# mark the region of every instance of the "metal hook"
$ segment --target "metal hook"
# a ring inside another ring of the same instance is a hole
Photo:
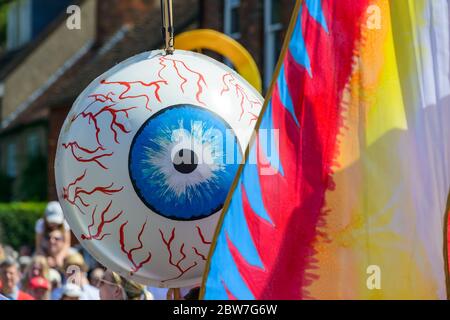
[[[173,15],[173,11],[172,0],[161,0],[161,10],[162,28],[163,42],[164,40],[166,54],[173,54],[174,50],[174,38]]]

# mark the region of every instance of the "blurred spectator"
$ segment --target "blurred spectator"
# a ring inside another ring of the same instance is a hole
[[[82,291],[80,298],[80,300],[100,300],[99,294],[99,290],[95,287],[90,284],[87,275],[88,268],[84,260],[83,256],[79,253],[74,253],[67,257],[64,263],[66,274],[68,271],[70,272],[69,268],[74,268],[74,267],[78,269],[79,276],[78,283]]]
[[[16,261],[10,258],[6,258],[3,262],[0,263],[0,278],[2,285],[0,289],[0,293],[6,297],[12,300],[35,300],[32,296],[20,290],[19,290],[18,286],[20,279],[19,265]]]
[[[77,285],[72,283],[68,283],[62,287],[62,295],[60,300],[80,300],[81,295],[82,297],[82,292],[81,288]]]
[[[29,293],[37,300],[49,300],[50,298],[50,292],[51,290],[50,283],[47,278],[41,276],[37,276],[32,278],[29,283],[29,287],[30,289]]]
[[[55,295],[57,295],[59,291],[59,288],[61,288],[62,282],[62,278],[60,273],[56,270],[52,268],[49,268],[49,279],[51,286],[52,290],[51,295],[51,299],[53,300],[57,300]]]
[[[17,260],[18,258],[18,254],[12,247],[8,245],[4,245],[3,247],[4,259],[10,258],[14,260]]]
[[[67,235],[60,229],[56,229],[49,232],[49,234],[45,237],[48,242],[47,258],[49,266],[58,270],[62,270],[64,264],[64,260],[67,256],[68,250],[66,247],[65,240]]]
[[[31,263],[32,262],[32,258],[29,256],[20,256],[18,260],[20,268],[20,270],[21,274],[25,274],[26,270]]]
[[[73,253],[67,257],[64,261],[64,267],[66,279],[66,283],[72,283],[76,284],[80,287],[81,291],[80,300],[99,300],[99,290],[95,287],[90,284],[87,277],[87,273],[88,269],[86,265],[82,255],[79,253]],[[59,300],[62,295],[64,287],[59,290],[55,290],[53,296],[54,299]]]
[[[104,275],[100,283],[100,296],[102,300],[153,300],[152,294],[146,290],[145,286],[144,286],[133,281],[120,276],[116,273],[109,270],[107,270]]]
[[[81,254],[82,254],[83,257],[86,265],[87,265],[89,270],[93,270],[97,268],[102,268],[101,264],[92,257],[89,253],[81,244],[78,244],[70,248],[73,249],[74,249]]]
[[[90,272],[89,281],[90,279],[90,284],[95,287],[98,288],[100,287],[100,282],[104,275],[104,271],[103,268],[95,268]]]
[[[38,255],[32,258],[31,262],[28,267],[25,271],[22,278],[21,285],[21,289],[25,292],[31,294],[31,279],[38,277],[42,277],[48,280],[49,278],[49,268],[47,260],[44,256]]]
[[[48,203],[44,213],[44,217],[37,220],[35,227],[35,233],[36,231],[35,240],[36,253],[41,254],[45,253],[49,248],[48,237],[51,232],[55,230],[60,230],[63,234],[63,249],[65,250],[70,247],[70,228],[64,218],[63,212],[60,204],[56,200]]]
[[[26,245],[24,245],[19,248],[19,257],[26,256],[31,257],[33,253],[33,252],[30,246]]]
[[[1,262],[6,258],[3,245],[0,243],[0,262]]]

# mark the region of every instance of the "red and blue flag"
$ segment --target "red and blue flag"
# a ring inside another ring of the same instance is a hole
[[[273,82],[256,127],[258,132],[247,150],[246,163],[241,167],[223,210],[205,272],[202,295],[206,299],[445,299],[450,285],[446,260],[446,214],[450,200],[450,126],[446,123],[450,116],[450,10],[448,0],[305,0],[297,2]]]

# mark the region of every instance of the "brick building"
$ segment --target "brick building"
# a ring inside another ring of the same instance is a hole
[[[40,100],[55,81],[74,63],[80,58],[93,40],[94,36],[95,15],[93,2],[80,3],[84,9],[81,17],[85,23],[85,28],[71,33],[65,26],[62,14],[70,1],[57,2],[48,0],[41,2],[37,0],[19,0],[14,2],[9,6],[7,26],[7,51],[0,58],[0,118],[1,122],[0,141],[0,171],[2,179],[2,195],[7,194],[14,200],[28,199],[32,196],[22,192],[30,185],[41,182],[42,173],[46,167],[47,141],[46,118],[48,111],[44,108],[30,112],[31,107]],[[30,167],[30,160],[40,157],[44,159],[38,165]],[[45,192],[41,192],[42,186],[36,185],[36,190],[45,197]],[[70,43],[64,44],[63,40],[69,38],[73,39]],[[42,10],[41,4],[48,5],[46,10]],[[43,11],[53,13],[43,15]],[[64,7],[60,4],[65,2]]]
[[[229,35],[239,42],[250,52],[257,64],[261,72],[263,79],[263,88],[267,90],[279,55],[286,30],[295,4],[295,0],[203,0],[200,5],[201,9],[200,20],[200,27],[218,30]]]
[[[22,173],[32,152],[45,154],[47,161],[47,198],[56,199],[53,166],[57,140],[61,126],[72,104],[78,95],[92,80],[119,62],[135,54],[162,46],[159,0],[82,0],[68,2],[78,4],[81,9],[81,30],[69,30],[66,26],[67,13],[63,11],[34,39],[26,44],[4,63],[0,65],[0,109],[1,118],[0,141],[0,170],[13,178],[12,199],[24,198],[20,191],[20,187],[26,178]],[[296,0],[173,0],[175,29],[177,33],[196,28],[210,28],[226,33],[241,43],[253,56],[263,76],[264,89],[269,85],[287,26]],[[39,0],[17,0],[20,1],[41,1]]]
[[[48,101],[49,114],[48,121],[48,152],[50,156],[48,160],[48,196],[51,200],[57,198],[56,190],[54,186],[54,161],[59,133],[66,116],[76,98],[91,81],[118,63],[138,53],[162,47],[160,13],[159,0],[148,1],[140,0],[132,1],[114,0],[98,1],[99,8],[98,25],[98,43],[95,49],[86,57],[84,62],[74,67],[69,77],[53,88]],[[179,30],[186,30],[198,28],[198,20],[199,8],[197,0],[183,0],[174,3],[174,14],[175,28]],[[108,13],[108,19],[101,19]]]
[[[45,168],[38,169],[47,172],[47,186],[43,188],[48,199],[56,199],[53,166],[57,140],[61,126],[76,97],[92,80],[121,61],[138,53],[160,47],[162,43],[160,32],[160,0],[82,0],[68,2],[79,6],[81,15],[81,28],[71,30],[65,25],[69,15],[64,10],[37,36],[21,42],[22,47],[14,49],[13,54],[7,52],[8,59],[0,57],[5,63],[0,64],[0,109],[1,118],[0,141],[0,175],[8,177],[11,182],[7,187],[3,182],[1,193],[11,193],[10,200],[31,200],[23,192],[23,187],[31,178],[25,174],[34,153],[45,157]],[[199,0],[182,0],[174,3],[176,27],[179,31],[198,27]],[[37,2],[41,0],[17,0],[19,9],[26,11],[30,8],[22,4],[26,2]],[[55,4],[61,0],[50,0]],[[19,12],[18,16],[24,16],[23,12]],[[2,190],[8,187],[12,190]]]

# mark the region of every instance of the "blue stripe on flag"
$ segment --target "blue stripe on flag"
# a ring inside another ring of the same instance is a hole
[[[289,43],[289,50],[291,54],[297,63],[307,69],[308,73],[312,77],[311,69],[310,60],[306,47],[305,42],[302,31],[302,24],[301,15],[303,6],[301,6],[292,37]]]
[[[229,238],[247,262],[252,265],[262,268],[263,266],[251,235],[244,215],[242,198],[241,185],[242,178],[241,178],[236,188],[227,214],[223,222],[224,230],[228,235]],[[256,165],[249,165],[252,167],[256,167]]]
[[[247,197],[251,207],[256,214],[263,219],[272,224],[273,223],[268,214],[265,207],[263,202],[261,188],[260,184],[258,171],[258,167],[253,160],[254,158],[256,161],[256,142],[250,150],[249,159],[252,159],[251,163],[247,163],[244,168],[241,179],[244,187],[246,191]],[[238,193],[241,193],[240,189]],[[237,195],[237,192],[234,193]]]
[[[221,281],[226,285],[228,289],[236,298],[240,299],[253,300],[254,296],[253,295],[243,280],[240,274],[229,250],[225,235],[226,232],[223,227],[217,240],[214,255],[220,256],[220,264],[217,264],[215,259],[210,267],[209,274],[206,284],[208,288],[205,295],[204,299],[216,299],[227,300],[228,297]]]
[[[327,24],[322,7],[322,3],[321,5],[322,0],[306,0],[306,5],[311,16],[322,26],[324,30],[328,33],[328,28]]]
[[[277,81],[278,88],[280,96],[280,99],[284,107],[289,111],[293,118],[297,126],[300,127],[297,117],[295,113],[294,106],[292,100],[287,83],[285,73],[285,67],[284,62],[282,66],[281,66],[279,75]]]

